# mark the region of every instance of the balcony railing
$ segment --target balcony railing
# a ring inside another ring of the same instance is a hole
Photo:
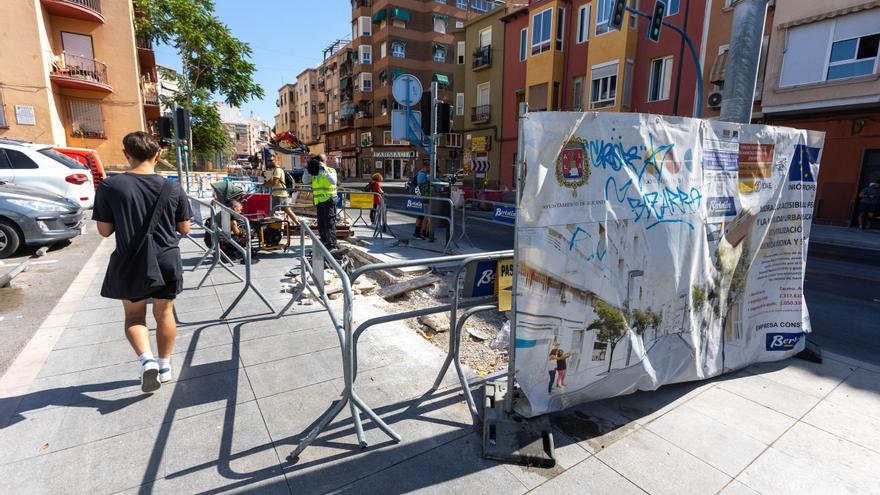
[[[136,36],[136,47],[140,49],[151,50],[153,49],[152,39],[146,36]]]
[[[479,106],[472,107],[471,122],[474,123],[484,123],[489,121],[491,117],[490,105],[483,105]]]
[[[144,100],[145,105],[160,105],[159,92],[157,83],[149,82],[143,82],[142,85],[142,89]]]
[[[69,54],[63,51],[60,56],[51,55],[50,72],[51,76],[55,76],[84,83],[88,86],[96,84],[105,86],[109,89],[109,84],[107,76],[107,68],[105,64],[90,58]]]
[[[491,64],[491,45],[479,48],[473,55],[472,69],[478,69],[490,66]]]

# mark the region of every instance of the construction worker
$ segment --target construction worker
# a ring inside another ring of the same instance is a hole
[[[327,166],[322,156],[318,155],[309,159],[307,166],[307,171],[310,177],[313,195],[313,200],[317,210],[317,219],[320,238],[323,245],[334,254],[337,249],[336,230],[337,175],[335,170]]]

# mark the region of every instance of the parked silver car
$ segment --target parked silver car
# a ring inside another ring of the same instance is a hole
[[[62,196],[29,188],[17,186],[0,181],[0,259],[8,257],[15,253],[21,245],[47,245],[75,237],[81,233],[83,211],[79,204]]]

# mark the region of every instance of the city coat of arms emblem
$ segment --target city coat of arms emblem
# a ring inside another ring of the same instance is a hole
[[[590,172],[585,140],[577,137],[571,137],[563,146],[556,160],[556,168],[555,172],[556,178],[559,184],[574,190],[588,183]]]

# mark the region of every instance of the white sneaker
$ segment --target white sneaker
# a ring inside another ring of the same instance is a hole
[[[159,389],[161,384],[158,378],[159,374],[159,369],[158,362],[152,358],[144,362],[141,366],[141,390],[146,393],[151,393]]]
[[[158,379],[160,383],[169,383],[172,379],[172,371],[170,367],[166,368],[160,368],[159,371]]]

